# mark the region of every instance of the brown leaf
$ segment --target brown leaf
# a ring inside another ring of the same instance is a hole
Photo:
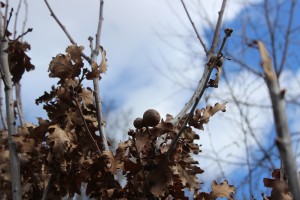
[[[94,96],[92,91],[85,89],[84,89],[79,93],[78,94],[78,95],[83,101],[86,106],[90,105],[94,105]]]
[[[211,116],[213,116],[216,112],[220,111],[225,112],[226,110],[226,106],[227,102],[223,103],[217,103],[213,106],[208,105],[205,109],[197,109],[195,112],[195,114],[191,120],[190,119],[189,125],[194,126],[194,128],[201,129],[199,130],[204,130],[203,125],[208,123]]]
[[[50,73],[49,76],[50,77],[55,77],[63,79],[70,78],[74,78],[78,76],[80,74],[81,70],[81,66],[75,65],[73,65],[71,61],[71,57],[68,53],[67,55],[62,54],[58,54],[55,58],[54,57],[50,63],[49,68]]]
[[[88,71],[87,75],[86,73],[86,78],[89,80],[91,80],[95,78],[100,78],[101,71],[98,66],[96,62],[92,62],[91,67],[92,67],[92,71]]]
[[[74,150],[76,146],[74,143],[75,137],[71,132],[66,131],[62,129],[57,125],[52,125],[48,127],[49,134],[47,138],[47,144],[51,147],[53,156],[57,158],[62,158],[65,153],[70,152]]]
[[[34,65],[32,65],[30,61],[31,59],[25,52],[28,50],[30,50],[30,46],[28,43],[24,42],[15,41],[9,45],[8,52],[8,59],[10,71],[12,75],[12,81],[15,83],[19,82],[22,77],[23,73],[24,75],[25,70],[28,71],[33,70],[35,69]]]
[[[189,173],[191,172],[181,166],[180,164],[176,164],[175,166],[172,166],[173,173],[177,175],[179,175],[181,181],[183,185],[184,186],[188,187],[190,190],[195,189],[199,189],[199,181],[197,177],[196,177],[194,173]]]
[[[81,54],[84,48],[83,46],[79,46],[79,47],[76,45],[71,45],[67,47],[66,52],[70,54],[71,58],[71,59],[75,64],[82,65],[83,63],[82,64],[82,59]]]
[[[292,200],[291,194],[290,191],[288,184],[288,181],[284,179],[282,181],[281,178],[280,172],[281,173],[280,169],[275,169],[272,173],[272,177],[275,179],[265,178],[263,179],[264,185],[265,187],[272,188],[271,196],[266,198],[270,198],[268,199],[273,200],[277,199],[280,196],[282,200]]]
[[[107,65],[106,52],[102,46],[100,46],[101,56],[102,54],[102,59],[99,67],[100,69],[100,73],[105,73],[107,70]]]
[[[212,190],[211,194],[214,199],[216,198],[223,197],[230,199],[228,200],[233,200],[232,195],[233,194],[235,193],[235,187],[231,185],[228,185],[228,181],[226,179],[224,182],[219,185],[215,182],[217,181],[213,181],[212,186]]]

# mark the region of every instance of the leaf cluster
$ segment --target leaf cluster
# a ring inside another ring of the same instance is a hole
[[[82,184],[86,182],[86,193],[89,197],[99,199],[189,199],[184,195],[186,189],[194,192],[194,199],[212,200],[221,197],[231,198],[236,189],[226,181],[219,185],[213,181],[211,193],[205,193],[201,191],[198,175],[204,172],[199,166],[198,162],[191,156],[201,153],[200,147],[195,141],[200,139],[193,129],[203,129],[203,125],[207,123],[210,117],[220,110],[225,111],[225,104],[219,104],[196,110],[189,124],[185,129],[171,154],[167,156],[170,145],[183,125],[186,116],[176,124],[172,124],[172,116],[168,115],[166,120],[161,119],[157,111],[155,124],[144,125],[128,132],[128,140],[120,143],[115,151],[105,151],[101,148],[102,141],[98,131],[97,111],[95,107],[93,90],[82,85],[82,81],[101,77],[101,73],[105,72],[107,67],[104,49],[102,47],[102,61],[99,65],[92,63],[91,71],[85,67],[81,54],[84,48],[72,45],[66,49],[66,54],[57,54],[49,64],[49,77],[58,79],[57,86],[52,86],[51,91],[45,93],[36,100],[36,104],[42,104],[48,115],[48,119],[38,118],[38,125],[28,124],[19,128],[17,135],[13,138],[18,150],[18,154],[21,162],[22,194],[24,199],[40,199],[46,190],[48,199],[60,199],[66,195],[70,197],[81,193]],[[1,194],[10,195],[10,179],[9,152],[7,142],[7,133],[4,129],[0,134],[0,180]],[[122,187],[115,177],[120,170],[126,178],[126,184]],[[32,66],[25,62],[23,67]]]

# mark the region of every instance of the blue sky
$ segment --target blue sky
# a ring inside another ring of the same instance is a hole
[[[127,117],[129,122],[137,117],[141,117],[144,111],[150,108],[158,109],[163,117],[168,113],[176,115],[188,100],[197,84],[204,66],[204,52],[197,40],[190,24],[179,1],[169,0],[126,0],[111,0],[105,1],[104,12],[104,20],[102,29],[101,44],[106,49],[109,68],[100,83],[101,94],[104,101],[113,101],[115,106],[114,111],[110,116],[118,115],[121,111],[128,110],[133,112]],[[59,53],[63,53],[70,43],[65,35],[50,15],[43,1],[28,0],[29,12],[27,26],[33,28],[33,32],[25,36],[25,40],[31,44],[32,49],[29,53],[36,70],[24,75],[22,82],[24,107],[25,115],[27,120],[36,123],[39,116],[46,118],[46,113],[42,110],[42,106],[36,106],[33,101],[45,92],[58,80],[48,78],[47,69],[52,57]],[[234,120],[240,121],[237,108],[229,104],[226,113],[219,113],[212,118],[205,132],[200,132],[200,142],[203,146],[203,155],[207,157],[212,154],[211,138],[215,150],[219,152],[222,157],[231,161],[239,161],[245,154],[243,146],[237,142],[243,140],[243,136]],[[97,27],[98,11],[98,1],[87,0],[83,1],[64,0],[66,1],[52,0],[50,3],[53,9],[78,44],[84,46],[86,54],[89,54],[88,41],[88,36],[94,36]],[[235,72],[228,75],[229,84],[241,99],[256,103],[269,104],[267,89],[263,81],[255,76],[238,69],[232,62],[226,60],[225,67]],[[233,37],[229,39],[227,46],[230,51],[238,55],[244,47],[238,46],[241,42],[236,40],[234,35],[240,35],[243,22],[240,17],[248,13],[255,23],[259,23],[260,15],[249,10],[241,10],[248,5],[243,1],[228,1],[228,7],[226,8],[224,26],[234,28]],[[221,1],[199,1],[193,0],[188,2],[188,7],[200,33],[209,38],[210,26],[209,22],[215,23]],[[262,141],[274,134],[272,112],[267,109],[255,108],[247,111],[256,127],[258,138]],[[210,187],[210,182],[215,178],[220,178],[221,174],[216,174],[219,169],[211,160],[203,159],[200,153],[200,165],[206,172],[199,178],[205,181],[205,188]],[[230,99],[227,85],[222,79],[219,88],[207,90],[211,97],[208,102],[213,104],[219,101],[224,101]],[[300,87],[295,77],[300,78],[299,69],[292,68],[282,75],[282,85],[292,89],[291,94]],[[223,165],[226,170],[226,176],[231,184],[232,177],[236,177],[236,172],[243,174],[233,165]],[[300,127],[293,118],[300,115],[299,109],[292,108],[293,114],[290,121],[291,131],[297,131]],[[255,60],[250,56],[248,61],[259,67],[259,56]],[[122,139],[126,133],[119,130],[116,138]],[[248,144],[255,150],[255,142],[251,139]],[[19,29],[22,22],[22,13],[19,14]],[[252,32],[248,32],[250,39],[256,39]],[[260,36],[265,36],[265,32],[259,32]],[[203,100],[199,106],[206,106]],[[253,54],[248,55],[259,55],[252,49]],[[88,82],[84,83],[88,86],[92,84]],[[261,2],[258,0],[248,2]],[[209,40],[205,43],[209,46]],[[18,0],[11,3],[16,4]]]

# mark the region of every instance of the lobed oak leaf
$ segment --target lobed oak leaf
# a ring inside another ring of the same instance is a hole
[[[18,156],[21,162],[24,163],[25,163],[29,162],[32,157],[31,158],[31,154],[35,151],[35,143],[34,139],[29,138],[25,136],[19,135],[17,135],[13,137],[13,140],[17,147],[18,152]]]
[[[183,186],[188,187],[190,190],[195,189],[200,189],[199,184],[200,184],[197,177],[195,176],[194,172],[192,173],[183,167],[179,164],[174,164],[176,165],[172,166],[172,170],[175,175],[179,175],[179,177],[183,185]]]
[[[136,132],[136,139],[135,144],[136,142],[137,151],[140,152],[145,151],[146,149],[147,143],[148,145],[151,144],[152,140],[151,142],[151,137],[148,135],[150,134],[138,132],[137,134]]]
[[[195,128],[202,130],[204,130],[203,125],[208,123],[211,116],[213,116],[216,112],[220,111],[225,112],[226,110],[226,106],[227,102],[223,103],[217,103],[213,106],[208,105],[205,109],[197,109],[195,112],[195,114],[189,122],[189,125],[194,127]]]
[[[8,58],[9,66],[12,77],[12,81],[15,83],[19,82],[23,75],[25,71],[30,71],[35,69],[34,65],[32,65],[30,61],[31,59],[25,52],[28,50],[30,50],[30,46],[27,42],[23,42],[15,41],[9,45],[8,52]]]
[[[213,181],[212,185],[212,189],[211,196],[215,199],[219,197],[224,197],[230,199],[228,200],[233,200],[233,198],[232,196],[235,192],[235,187],[232,185],[228,185],[228,181],[226,180],[224,180],[224,182],[218,185],[216,181]]]
[[[282,181],[281,176],[281,170],[279,169],[275,169],[272,173],[272,177],[275,179],[265,178],[263,179],[264,185],[265,187],[272,188],[271,196],[267,197],[267,198],[271,200],[276,199],[280,196],[282,200],[291,200],[293,199],[288,185],[288,181],[284,179]]]
[[[86,78],[89,80],[91,80],[95,78],[100,78],[101,71],[96,62],[94,60],[91,65],[92,71],[89,71],[89,69],[86,75]]]
[[[67,55],[62,54],[58,54],[57,56],[53,58],[51,62],[50,61],[49,70],[50,72],[49,77],[56,77],[62,79],[70,78],[74,78],[78,76],[80,74],[81,70],[81,66],[75,65],[71,62],[71,57],[68,53]]]
[[[200,119],[200,121],[204,123],[208,123],[210,117],[214,115],[216,112],[220,111],[225,112],[226,110],[226,106],[227,102],[226,102],[222,104],[221,103],[217,103],[213,106],[207,106],[203,112],[203,114]]]
[[[167,191],[167,187],[173,183],[172,172],[169,166],[168,158],[167,160],[166,157],[162,156],[161,157],[157,157],[158,164],[156,164],[160,167],[156,167],[150,170],[149,173],[146,178],[148,182],[150,187],[151,187],[150,191],[155,197],[164,196]]]
[[[62,129],[57,125],[52,125],[48,127],[49,134],[46,141],[49,146],[51,147],[53,156],[59,159],[63,157],[65,153],[70,152],[71,152],[75,149],[76,145],[74,144],[75,138],[75,136],[70,132]]]
[[[79,47],[76,45],[71,45],[67,47],[66,51],[69,55],[70,53],[71,59],[75,64],[77,64],[82,65],[83,63],[82,64],[82,59],[81,54],[84,48],[83,46],[79,46]]]
[[[78,92],[78,95],[83,101],[86,106],[93,105],[94,105],[94,97],[93,92],[87,89],[83,89],[79,94]]]
[[[65,118],[66,124],[66,128],[69,130],[73,129],[76,125],[81,125],[83,121],[82,122],[82,117],[79,110],[77,108],[74,112],[74,110],[70,110],[66,112],[66,120]]]
[[[110,173],[114,174],[116,170],[116,164],[112,151],[103,151],[103,155],[106,156],[105,162],[107,171],[112,172]]]
[[[127,142],[122,142],[118,144],[118,148],[116,149],[115,162],[116,168],[124,170],[124,160],[126,157],[126,152],[128,148],[132,145],[132,141],[130,140],[125,141]]]

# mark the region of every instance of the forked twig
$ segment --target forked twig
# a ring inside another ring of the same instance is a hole
[[[186,115],[187,111],[191,108],[191,109],[183,124],[178,132],[176,136],[173,140],[167,152],[167,156],[169,157],[175,147],[175,146],[181,135],[184,131],[188,123],[192,117],[195,110],[204,92],[207,87],[207,84],[209,80],[209,78],[214,67],[216,66],[218,59],[220,59],[222,50],[223,49],[227,39],[231,35],[232,31],[232,29],[225,29],[225,36],[222,43],[220,48],[217,54],[213,64],[211,66],[205,65],[205,68],[203,74],[195,91],[193,95],[190,100],[180,112],[171,122],[172,124],[176,124]],[[227,0],[223,0],[221,8],[216,26],[212,43],[211,48],[207,53],[208,61],[214,54],[215,50],[217,46],[219,36],[223,17],[225,8],[226,6]]]
[[[172,124],[176,124],[177,123],[185,116],[189,109],[193,106],[195,102],[197,97],[200,96],[200,99],[206,87],[209,80],[209,78],[213,69],[213,67],[208,67],[207,65],[204,69],[203,75],[202,76],[194,93],[188,103],[186,103],[184,107],[180,112],[171,122]],[[219,15],[217,24],[215,30],[213,44],[212,43],[211,48],[208,52],[208,56],[207,54],[208,61],[214,54],[215,50],[217,46],[218,40],[220,34],[221,24],[225,9],[227,0],[223,0],[221,11],[219,11]]]
[[[188,17],[190,21],[190,23],[191,23],[196,34],[198,39],[199,39],[199,41],[203,48],[206,54],[208,53],[208,49],[207,49],[206,45],[200,36],[200,35],[197,30],[193,21],[191,18],[190,14],[189,13],[183,0],[181,0],[181,2]]]
[[[192,119],[194,112],[204,92],[206,88],[207,87],[203,87],[198,96],[197,96],[192,108],[189,113],[183,124],[170,145],[170,146],[167,152],[167,156],[169,157],[173,150],[182,133],[184,132],[187,127],[188,122]],[[216,65],[218,61],[221,57],[221,53],[224,47],[228,37],[230,37],[232,32],[232,29],[225,29],[225,36],[224,36],[222,44],[219,50],[217,55],[217,59],[215,59],[213,64],[211,65],[213,66],[209,66],[206,64],[205,68],[214,68]],[[208,80],[207,78],[206,83],[207,85]]]
[[[76,44],[75,40],[73,39],[63,24],[62,24],[53,11],[47,0],[44,0],[44,1],[50,12],[52,17],[53,17],[58,24],[66,35],[72,44]],[[90,65],[92,62],[91,58],[87,56],[87,55],[82,52],[81,51],[81,55]]]
[[[103,147],[105,151],[108,151],[109,149],[105,131],[105,127],[104,125],[102,109],[101,102],[100,93],[99,82],[99,78],[93,78],[93,81],[95,101],[97,113],[97,118],[99,126],[99,131],[101,138],[102,136],[103,143]],[[100,2],[99,10],[99,14],[98,25],[96,36],[95,47],[92,51],[91,59],[93,63],[97,61],[97,57],[99,53],[100,49],[100,39],[102,27],[103,17],[103,11],[104,1],[102,0]]]
[[[97,111],[97,120],[98,120],[100,136],[102,137],[104,150],[109,150],[108,145],[107,139],[105,134],[105,130],[103,122],[102,112],[101,105],[101,101],[99,93],[99,79],[94,77],[93,81],[95,98],[95,102]],[[96,44],[95,48],[92,52],[91,58],[82,52],[81,51],[81,56],[91,64],[96,61],[97,55],[99,54],[100,46],[100,38],[102,26],[103,16],[103,9],[104,1],[100,0],[100,5],[98,27],[96,35]],[[51,15],[55,20],[64,32],[72,44],[76,44],[75,40],[73,39],[65,27],[60,21],[53,11],[49,4],[47,0],[44,0],[51,14]]]

